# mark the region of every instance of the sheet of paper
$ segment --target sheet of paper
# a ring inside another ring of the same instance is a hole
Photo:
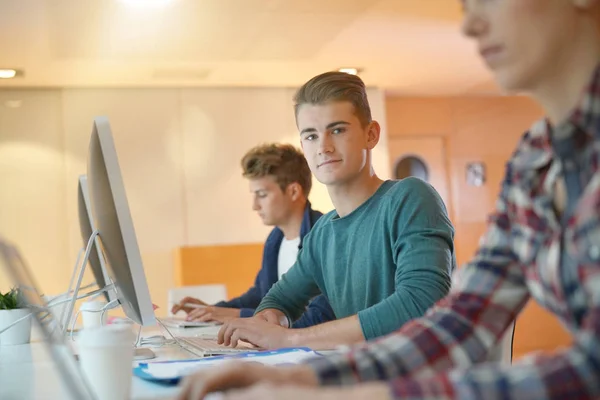
[[[299,350],[279,353],[275,352],[270,354],[258,353],[250,353],[242,357],[237,356],[229,357],[209,358],[191,361],[171,362],[164,362],[148,363],[146,370],[147,373],[157,378],[165,378],[188,375],[197,371],[208,368],[228,362],[257,362],[266,365],[280,366],[297,364],[311,357],[319,357],[319,355],[312,351],[305,351]]]

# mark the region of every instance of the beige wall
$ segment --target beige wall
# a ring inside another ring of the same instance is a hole
[[[49,294],[65,291],[80,244],[77,212],[77,176],[85,172],[89,136],[94,115],[106,115],[110,119],[132,215],[153,300],[164,310],[168,290],[173,284],[173,248],[184,245],[262,242],[269,231],[251,210],[247,184],[240,175],[239,160],[247,149],[257,144],[272,141],[299,143],[292,110],[293,89],[116,89],[112,90],[71,89],[67,90],[36,90],[0,91],[0,233],[16,243],[22,249],[41,288]],[[384,179],[390,177],[386,130],[385,101],[381,91],[371,88],[369,95],[374,117],[382,123],[384,133],[374,156],[375,168]],[[324,186],[316,183],[310,198],[317,209],[328,212],[332,206]],[[0,291],[11,286],[4,272],[0,270]],[[9,108],[4,105],[7,100],[22,100],[21,108]]]

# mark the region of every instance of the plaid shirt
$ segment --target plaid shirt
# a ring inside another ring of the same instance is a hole
[[[336,385],[381,380],[387,380],[392,398],[405,399],[577,399],[600,398],[600,68],[595,74],[578,107],[566,121],[552,129],[546,120],[536,123],[523,138],[508,164],[499,200],[474,260],[462,269],[458,285],[422,318],[414,320],[395,333],[377,341],[354,349],[350,354],[319,358],[309,362],[323,385]],[[509,366],[490,363],[480,363],[525,305],[530,296],[557,316],[573,335],[573,346],[551,354],[532,354]],[[553,205],[553,191],[558,181],[564,182],[569,197],[562,217],[558,217]]]

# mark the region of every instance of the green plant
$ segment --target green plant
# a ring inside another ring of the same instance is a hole
[[[0,293],[0,310],[12,310],[22,308],[24,308],[24,303],[21,296],[20,290],[17,288],[13,288],[4,294]]]

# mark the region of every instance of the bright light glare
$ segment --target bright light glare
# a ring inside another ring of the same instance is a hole
[[[16,75],[16,70],[12,69],[0,69],[0,79],[10,79],[15,77]]]

